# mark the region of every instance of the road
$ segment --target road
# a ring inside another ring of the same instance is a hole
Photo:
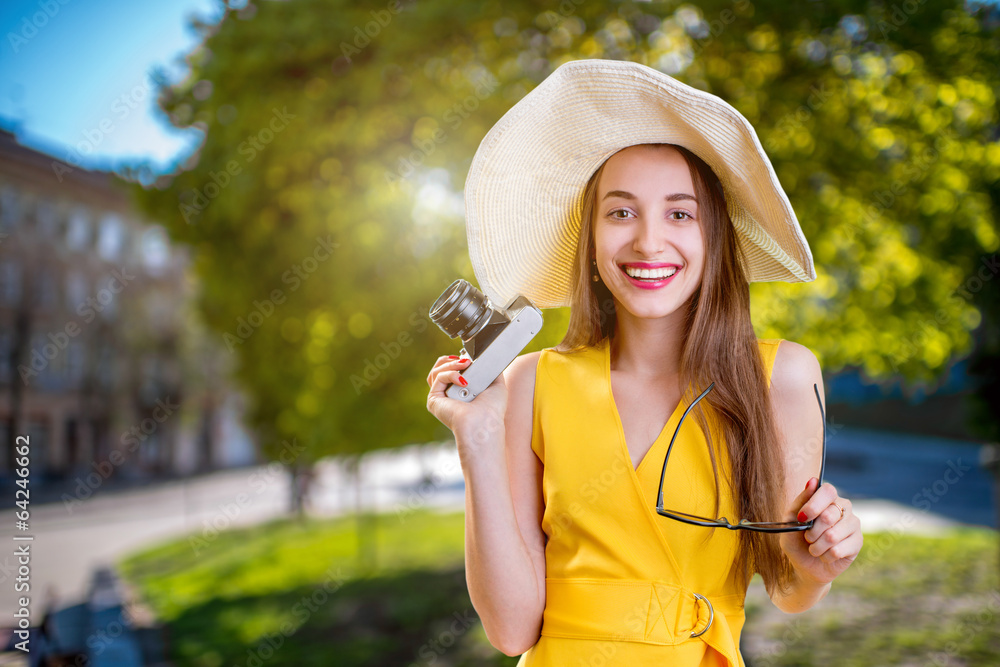
[[[962,523],[984,526],[997,526],[997,511],[991,475],[979,465],[979,445],[944,439],[845,428],[828,430],[827,477],[844,497],[863,499],[881,499],[902,504],[914,512],[926,516],[934,514]]]

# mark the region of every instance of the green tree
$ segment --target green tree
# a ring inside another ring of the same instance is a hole
[[[205,42],[189,56],[191,75],[160,92],[160,104],[175,126],[202,128],[205,142],[183,169],[135,192],[147,212],[169,225],[173,238],[191,245],[202,284],[201,311],[237,360],[237,374],[252,396],[251,420],[274,456],[292,436],[307,445],[308,459],[441,438],[448,432],[425,412],[426,375],[434,357],[457,349],[426,317],[431,302],[457,276],[474,281],[465,247],[461,189],[477,143],[505,111],[564,61],[580,58],[630,59],[649,64],[729,101],[752,121],[814,249],[818,278],[811,284],[753,284],[754,318],[760,335],[793,339],[814,349],[828,371],[853,363],[875,378],[898,372],[910,380],[933,380],[951,357],[967,353],[981,314],[961,289],[1000,244],[990,189],[1000,177],[1000,143],[996,139],[999,42],[996,27],[955,0],[887,4],[868,0],[790,3],[773,0],[685,3],[495,1],[475,4],[434,1],[361,5],[333,0],[302,0],[292,3],[262,2],[228,12],[217,26],[198,25]],[[565,331],[566,310],[554,310],[530,349],[553,345]]]

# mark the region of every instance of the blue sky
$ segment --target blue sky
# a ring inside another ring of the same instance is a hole
[[[219,0],[173,0],[162,2],[140,2],[125,0],[4,0],[0,8],[0,126],[16,133],[22,143],[63,159],[76,158],[82,166],[108,169],[118,162],[148,159],[161,171],[169,171],[173,164],[190,154],[200,140],[199,132],[174,130],[156,107],[156,88],[149,74],[153,66],[166,69],[171,80],[179,80],[187,74],[182,55],[196,46],[200,38],[186,25],[192,15],[213,23],[221,16],[222,4]]]

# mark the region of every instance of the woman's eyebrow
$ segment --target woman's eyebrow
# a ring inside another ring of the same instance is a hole
[[[637,200],[636,196],[626,191],[620,190],[612,190],[605,194],[601,201],[611,197],[618,197],[630,200]],[[690,200],[699,203],[696,197],[687,193],[673,193],[664,197],[666,201]]]

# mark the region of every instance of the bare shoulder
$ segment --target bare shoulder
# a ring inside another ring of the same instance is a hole
[[[509,392],[516,389],[519,395],[526,391],[530,394],[534,387],[536,370],[541,351],[536,351],[520,355],[514,359],[504,372],[506,382]]]
[[[785,497],[789,502],[801,492],[804,482],[822,470],[823,419],[825,410],[818,406],[826,406],[824,386],[820,364],[815,354],[807,347],[791,341],[784,340],[779,345],[773,369],[770,395],[780,439],[785,450],[786,464]]]
[[[771,376],[771,385],[772,393],[779,404],[786,404],[790,407],[800,404],[804,398],[806,402],[815,403],[813,384],[817,385],[822,395],[823,383],[821,367],[815,354],[808,347],[789,340],[783,340],[778,347]]]
[[[503,373],[508,392],[508,399],[507,412],[509,429],[512,422],[523,433],[525,428],[530,429],[532,423],[533,401],[536,372],[540,351],[518,355]]]

